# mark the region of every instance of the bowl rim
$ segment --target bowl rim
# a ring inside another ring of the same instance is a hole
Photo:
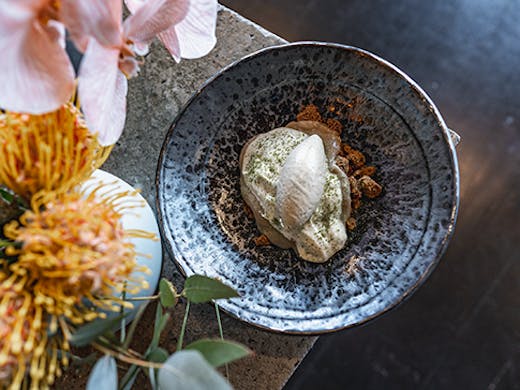
[[[353,46],[337,43],[317,41],[297,41],[263,48],[232,62],[218,71],[201,84],[181,108],[168,129],[162,145],[158,159],[155,179],[156,193],[156,206],[161,237],[166,244],[167,251],[178,269],[184,277],[188,276],[182,266],[177,260],[171,242],[167,238],[164,225],[165,217],[162,210],[163,204],[159,192],[162,176],[162,170],[167,148],[174,133],[176,125],[195,99],[214,81],[241,63],[274,51],[289,49],[296,47],[319,47],[351,52],[367,57],[391,71],[404,80],[423,103],[429,108],[442,132],[443,138],[448,147],[452,176],[453,199],[449,221],[444,235],[436,252],[435,257],[416,281],[392,303],[376,313],[361,320],[343,326],[302,331],[290,329],[289,330],[266,326],[240,317],[236,314],[219,305],[220,309],[236,319],[260,329],[282,334],[295,335],[318,335],[331,333],[363,325],[388,313],[399,306],[413,295],[421,285],[423,285],[440,262],[454,233],[460,202],[460,175],[455,145],[450,134],[450,130],[446,124],[439,110],[427,93],[408,75],[394,64],[367,50]]]

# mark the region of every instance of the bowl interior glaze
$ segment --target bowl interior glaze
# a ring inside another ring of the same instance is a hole
[[[322,333],[360,324],[383,313],[401,302],[425,280],[439,260],[453,231],[458,207],[459,178],[455,151],[442,117],[426,94],[405,74],[389,63],[363,50],[334,44],[298,43],[265,49],[249,56],[221,71],[198,91],[175,120],[164,142],[157,171],[158,201],[163,236],[176,262],[185,274],[200,273],[220,278],[241,292],[241,298],[219,303],[225,311],[247,322],[267,329],[290,333]],[[254,221],[247,217],[240,194],[238,159],[243,145],[255,135],[283,125],[294,119],[303,106],[312,103],[324,111],[333,106],[336,110],[327,114],[343,123],[345,140],[367,156],[368,164],[377,166],[376,180],[384,186],[383,197],[365,202],[356,214],[358,226],[350,236],[346,246],[325,264],[312,264],[299,260],[294,252],[273,247],[256,247],[252,240],[258,233]]]

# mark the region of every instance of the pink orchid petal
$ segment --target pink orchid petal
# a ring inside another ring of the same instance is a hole
[[[157,35],[158,37],[170,53],[176,62],[180,62],[181,59],[179,41],[178,41],[174,26],[173,26],[162,32]],[[145,4],[146,0],[125,0],[125,4],[131,13],[135,13],[139,8]]]
[[[129,79],[138,75],[140,69],[139,64],[140,66],[139,61],[137,61],[134,57],[130,57],[128,56],[121,59],[120,57],[118,64],[119,68],[125,76]]]
[[[44,28],[48,35],[51,40],[55,42],[64,49],[66,48],[66,40],[65,42],[66,33],[65,26],[61,23],[57,21],[53,20],[49,20],[47,24]]]
[[[79,71],[78,90],[80,102],[89,128],[93,133],[97,133],[99,142],[105,146],[113,144],[118,140],[124,128],[126,112],[127,79],[118,67],[119,55],[119,50],[104,47],[95,40],[91,39],[84,56]]]
[[[189,0],[149,0],[138,8],[135,13],[127,18],[124,23],[124,30],[125,36],[134,41],[147,43],[153,39],[156,35],[164,31],[173,25],[179,23],[187,14],[189,6]]]
[[[49,4],[49,0],[20,0],[16,1],[4,1],[5,5],[3,3],[2,6],[2,12],[4,12],[3,8],[8,7],[14,6],[15,7],[22,7],[34,13],[34,15],[44,7],[48,2]]]
[[[146,3],[146,0],[124,0],[125,4],[130,12],[133,14],[134,13],[142,6]]]
[[[215,34],[217,15],[217,0],[191,0],[190,7],[188,13],[184,19],[174,27],[176,32],[180,47],[180,53],[182,58],[189,59],[193,59],[202,57],[209,53],[214,47],[216,43],[216,38]]]
[[[121,45],[122,41],[122,4],[121,0],[62,0],[61,5],[60,16],[68,29],[72,39],[80,51],[85,51],[89,36],[93,37],[102,45],[108,47],[113,47]]]
[[[148,54],[149,50],[149,45],[145,43],[140,42],[136,42],[133,46],[133,50],[135,53],[136,54],[140,56],[144,56]]]
[[[181,58],[181,51],[179,42],[174,25],[167,30],[159,34],[158,33],[158,37],[172,56],[176,62],[180,62]]]
[[[38,114],[55,110],[70,98],[74,89],[74,70],[66,53],[60,44],[60,28],[56,29],[56,24],[43,27],[36,19],[35,3],[41,4],[41,1],[23,1],[13,2],[7,6],[0,7],[0,50],[2,57],[0,64],[0,107],[8,110]]]

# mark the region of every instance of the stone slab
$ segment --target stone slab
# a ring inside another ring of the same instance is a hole
[[[219,12],[217,28],[217,46],[208,56],[197,60],[184,60],[177,65],[158,41],[152,47],[139,76],[129,82],[128,111],[125,131],[103,168],[138,188],[155,210],[155,173],[160,149],[164,138],[174,118],[193,93],[211,76],[225,66],[261,48],[284,43],[282,39],[221,5]],[[225,337],[245,344],[254,351],[254,356],[229,365],[229,378],[235,389],[278,389],[282,387],[315,342],[316,337],[303,337],[277,334],[258,329],[222,314],[223,329]],[[203,337],[219,337],[214,308],[209,305],[192,305],[185,342]],[[83,366],[72,366],[54,387],[63,389],[84,388],[90,368]],[[163,335],[160,345],[171,351],[175,349],[184,307],[180,304]],[[138,351],[145,351],[150,339],[155,308],[154,304],[147,310],[137,332],[138,336],[133,348]],[[165,250],[163,276],[173,281],[178,289],[182,288],[183,278]],[[149,388],[149,383],[142,374],[135,388]]]

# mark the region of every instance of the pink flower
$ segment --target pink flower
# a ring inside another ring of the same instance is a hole
[[[157,35],[158,36],[177,63],[181,58],[192,59],[203,57],[211,51],[216,43],[216,38],[215,34],[217,14],[217,0],[191,0],[189,6],[188,12],[185,18],[179,23],[172,26],[167,30]],[[146,4],[146,0],[125,0],[125,3],[131,12],[133,13],[142,6]]]
[[[115,143],[122,133],[126,115],[127,79],[138,74],[140,64],[135,55],[142,54],[155,36],[159,36],[177,62],[181,58],[196,58],[207,54],[215,44],[215,30],[217,7],[217,0],[127,0],[133,14],[122,22],[122,0],[1,0],[0,5],[0,49],[4,53],[0,65],[0,108],[37,114],[56,110],[70,98],[74,90],[74,72],[64,48],[64,25],[68,28],[71,38],[84,55],[79,71],[78,92],[82,108],[89,128],[96,133],[101,144],[108,145]]]
[[[95,39],[90,39],[79,71],[79,81],[78,90],[81,103],[89,128],[97,133],[101,144],[108,145],[115,143],[119,138],[123,130],[126,114],[127,79],[136,75],[140,64],[136,57],[155,36],[164,34],[172,29],[185,24],[187,19],[191,26],[184,28],[191,31],[200,30],[203,37],[186,44],[186,56],[194,56],[196,51],[192,47],[199,44],[203,51],[197,49],[200,56],[205,54],[214,46],[214,40],[206,30],[211,29],[214,38],[214,25],[216,21],[216,0],[150,0],[133,8],[135,12],[122,23],[120,17],[120,9],[114,11],[112,21],[103,28],[94,28],[86,25],[82,27],[82,31],[89,31]],[[209,2],[214,3],[214,12],[207,12]],[[119,35],[114,39],[113,30],[119,31]],[[182,55],[182,47],[179,46],[178,54]],[[177,38],[168,42],[180,42]],[[198,18],[197,22],[193,22],[193,17]],[[211,41],[208,46],[206,38]],[[195,32],[190,36],[196,36]]]
[[[0,50],[2,57],[0,64],[0,107],[7,110],[37,114],[55,110],[70,98],[74,90],[74,70],[64,49],[64,27],[57,19],[58,11],[54,6],[54,2],[47,0],[5,0],[0,3]]]
[[[104,44],[114,43],[120,32],[112,27],[112,18],[117,10],[121,19],[121,0],[107,2],[108,7],[103,0],[64,0],[60,2],[53,0],[3,0],[0,4],[0,49],[4,53],[0,65],[0,107],[12,111],[38,114],[54,111],[70,99],[75,87],[73,67],[65,50],[65,24],[78,47],[88,41],[88,35],[95,35]]]

